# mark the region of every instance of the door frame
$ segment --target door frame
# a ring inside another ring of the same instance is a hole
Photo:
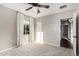
[[[24,27],[23,29],[24,25],[23,27],[24,23],[22,23],[25,15],[19,12],[17,12],[17,47],[22,46],[22,41],[23,31]],[[30,27],[30,32],[29,39],[31,43],[34,41],[34,18],[27,16],[29,20],[30,24],[29,29]]]

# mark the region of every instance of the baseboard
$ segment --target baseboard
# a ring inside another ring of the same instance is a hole
[[[16,46],[12,47],[11,47],[0,51],[0,53],[10,50],[14,48],[16,48]]]
[[[57,44],[53,44],[45,42],[44,44],[47,44],[53,46],[59,47],[61,46]]]

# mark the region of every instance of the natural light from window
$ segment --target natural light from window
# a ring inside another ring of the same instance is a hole
[[[40,43],[43,44],[43,32],[37,32],[36,35],[36,43]]]
[[[40,21],[36,23],[36,43],[43,44],[43,37],[42,26],[42,22]]]

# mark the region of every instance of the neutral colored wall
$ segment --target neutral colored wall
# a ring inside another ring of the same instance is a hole
[[[58,46],[60,45],[61,34],[60,31],[60,20],[65,18],[72,17],[73,17],[73,13],[76,11],[74,10],[70,11],[69,11],[56,14],[47,16],[40,18],[36,19],[36,23],[37,22],[41,21],[42,22],[42,26],[43,36],[44,43],[46,43]]]
[[[16,40],[17,35],[15,34],[17,34],[16,29],[16,12],[1,5],[0,6],[0,51],[17,45],[16,44],[17,40],[16,42],[17,38]]]

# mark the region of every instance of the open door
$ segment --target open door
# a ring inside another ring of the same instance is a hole
[[[69,18],[61,20],[61,38],[60,45],[61,47],[70,48],[72,49],[73,48],[72,45],[74,44],[72,44],[71,31],[71,24],[73,24],[69,21],[73,18]]]
[[[78,11],[74,13],[73,18],[73,48],[75,57],[77,55],[79,55],[79,51],[78,53],[79,50],[79,46],[78,48],[79,44],[79,41],[78,43],[79,39],[79,14],[78,16],[79,12]]]

